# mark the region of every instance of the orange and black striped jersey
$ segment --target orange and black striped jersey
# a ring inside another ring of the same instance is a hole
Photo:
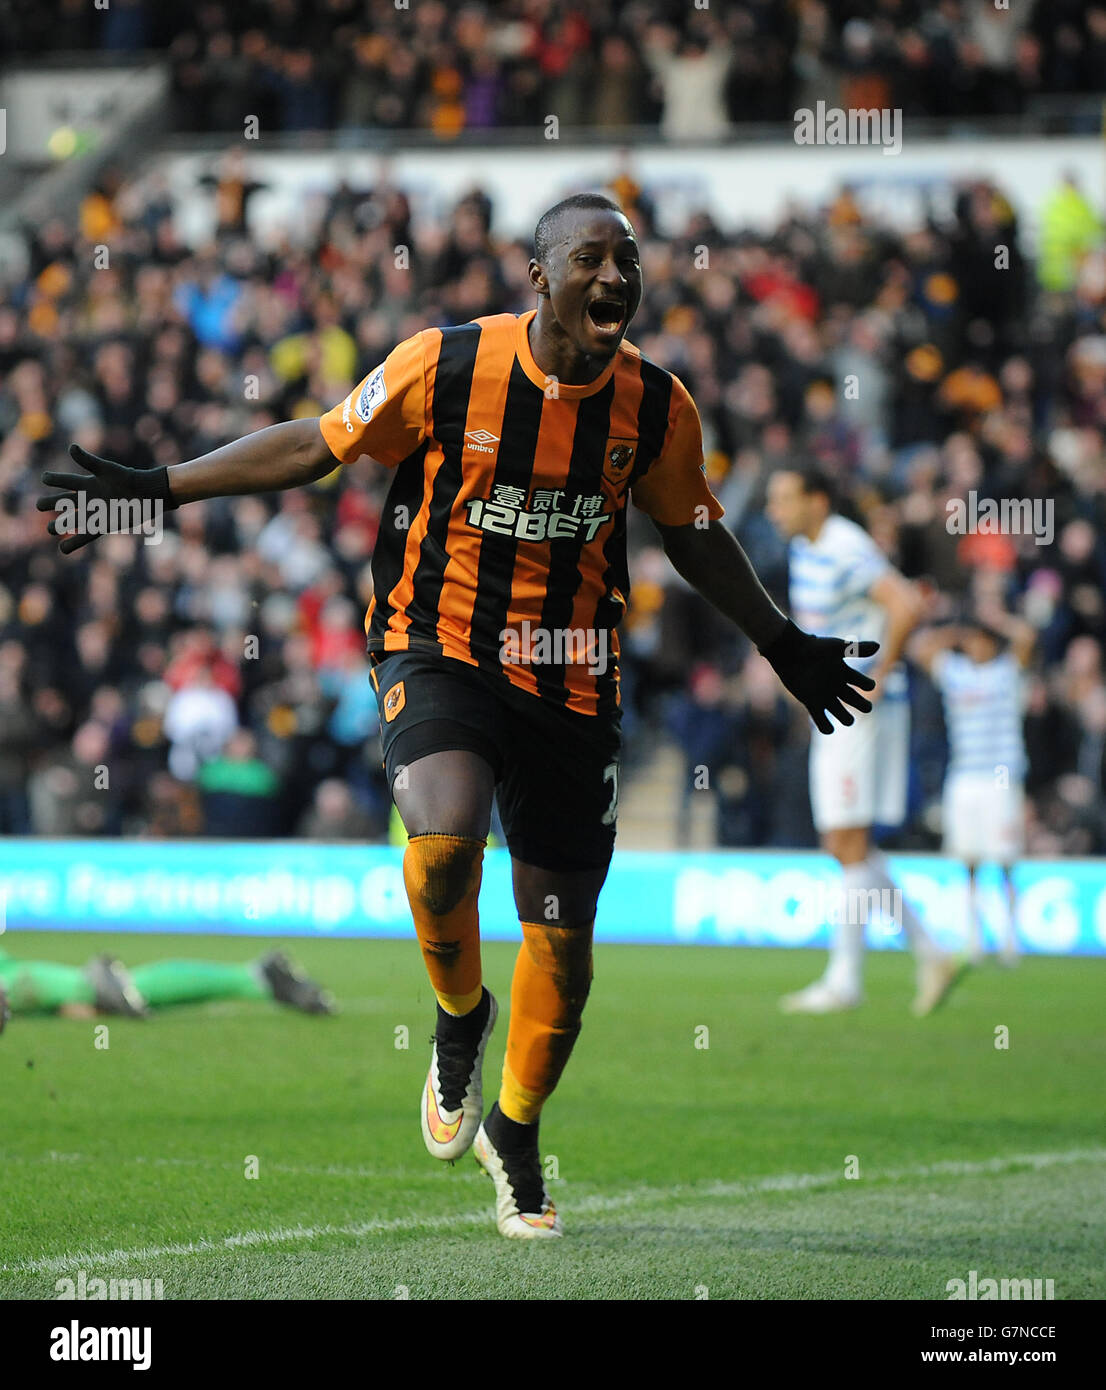
[[[617,628],[628,598],[625,507],[628,499],[662,525],[703,524],[724,514],[705,481],[699,415],[683,383],[624,341],[600,377],[585,385],[563,385],[540,371],[527,341],[531,313],[495,315],[450,328],[425,330],[402,343],[320,422],[324,439],[343,464],[367,455],[394,470],[373,560],[374,598],[365,617],[369,651],[379,654],[422,647],[504,675],[514,686],[592,715],[618,704]]]

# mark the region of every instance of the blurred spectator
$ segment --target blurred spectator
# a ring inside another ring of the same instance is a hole
[[[203,667],[197,670],[190,683],[181,686],[170,698],[165,708],[163,727],[170,744],[168,756],[168,768],[179,781],[194,781],[202,764],[220,753],[239,725],[235,703],[227,693],[216,685],[210,669]]]
[[[56,753],[30,778],[29,791],[32,825],[35,833],[48,836],[89,836],[119,834],[121,829],[119,796],[111,784],[111,768],[107,761],[110,744],[109,731],[90,720],[78,728],[68,749]]]
[[[302,817],[296,828],[296,834],[307,839],[326,841],[366,841],[381,838],[386,826],[386,818],[374,817],[357,804],[345,783],[335,778],[322,781],[316,790],[312,806]]]
[[[1068,173],[1046,202],[1041,212],[1040,251],[1038,266],[1038,276],[1042,286],[1049,291],[1068,291],[1074,287],[1081,263],[1090,251],[1101,245],[1103,227],[1101,220],[1080,190],[1076,178]]]
[[[196,780],[201,796],[204,834],[212,837],[261,838],[276,834],[279,824],[279,781],[268,765],[257,756],[257,740],[249,730],[238,729],[230,736],[222,752],[202,763]]]
[[[663,133],[672,140],[688,139],[709,140],[725,134],[729,120],[724,98],[725,84],[731,61],[728,47],[719,33],[712,44],[707,36],[696,35],[682,39],[677,31],[665,25],[658,24],[650,28],[645,35],[644,58],[658,78],[663,98],[663,113],[660,124]]]
[[[0,835],[18,835],[30,832],[30,815],[26,791],[28,774],[43,733],[20,683],[17,671],[0,666]]]
[[[200,186],[214,190],[217,235],[241,236],[247,232],[248,203],[257,192],[265,190],[267,185],[248,176],[244,153],[235,147],[226,154],[217,172],[204,175],[199,180]]]

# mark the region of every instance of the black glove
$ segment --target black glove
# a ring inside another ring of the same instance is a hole
[[[873,704],[851,687],[867,690],[875,689],[875,680],[846,664],[844,656],[868,658],[878,651],[879,643],[872,641],[849,643],[839,638],[817,637],[803,631],[789,620],[783,632],[761,651],[785,686],[808,710],[817,728],[824,734],[831,734],[835,728],[827,717],[827,712],[845,726],[854,724],[854,717],[844,706],[849,705],[862,712],[870,712]]]
[[[113,500],[134,500],[158,503],[166,510],[176,509],[169,486],[167,466],[151,470],[133,469],[94,455],[75,444],[69,448],[70,457],[89,472],[79,474],[48,471],[42,474],[41,481],[47,487],[67,490],[38,498],[36,505],[39,511],[56,511],[62,507],[62,514],[49,522],[47,529],[51,535],[63,535],[58,548],[64,554],[70,554],[95,539],[102,533],[98,528],[93,534],[74,533],[72,527],[74,518],[87,514],[88,503],[97,499],[109,503]],[[59,522],[67,528],[59,532]]]

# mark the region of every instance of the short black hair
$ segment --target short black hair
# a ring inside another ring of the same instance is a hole
[[[534,258],[539,262],[544,262],[556,244],[556,235],[560,221],[567,213],[579,210],[614,212],[624,216],[623,209],[605,194],[583,193],[573,195],[559,202],[545,212],[538,221],[534,234]]]
[[[808,464],[800,464],[795,470],[799,477],[804,495],[822,494],[827,498],[831,512],[836,509],[838,502],[838,488],[836,482],[829,473],[819,467]]]

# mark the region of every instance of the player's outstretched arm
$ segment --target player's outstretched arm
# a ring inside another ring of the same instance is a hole
[[[280,423],[258,431],[188,462],[151,470],[134,469],[91,454],[75,444],[70,447],[70,457],[86,471],[78,473],[44,472],[41,480],[46,487],[57,490],[38,498],[37,509],[55,513],[47,531],[59,537],[60,552],[70,554],[97,537],[74,527],[73,519],[89,516],[88,502],[154,503],[168,509],[205,498],[269,492],[301,486],[325,476],[340,465],[323,438],[317,417]],[[127,530],[125,509],[115,513],[125,523],[106,529]]]
[[[802,631],[781,612],[764,588],[735,536],[719,522],[713,520],[706,528],[693,525],[677,527],[658,526],[666,554],[679,573],[714,606],[745,632],[773,667],[783,684],[808,710],[817,728],[824,733],[834,732],[829,715],[845,726],[855,721],[847,706],[868,713],[873,705],[858,691],[874,689],[874,681],[848,665],[845,656],[864,658],[875,654],[880,645],[870,641],[851,645],[841,638],[817,637]]]

